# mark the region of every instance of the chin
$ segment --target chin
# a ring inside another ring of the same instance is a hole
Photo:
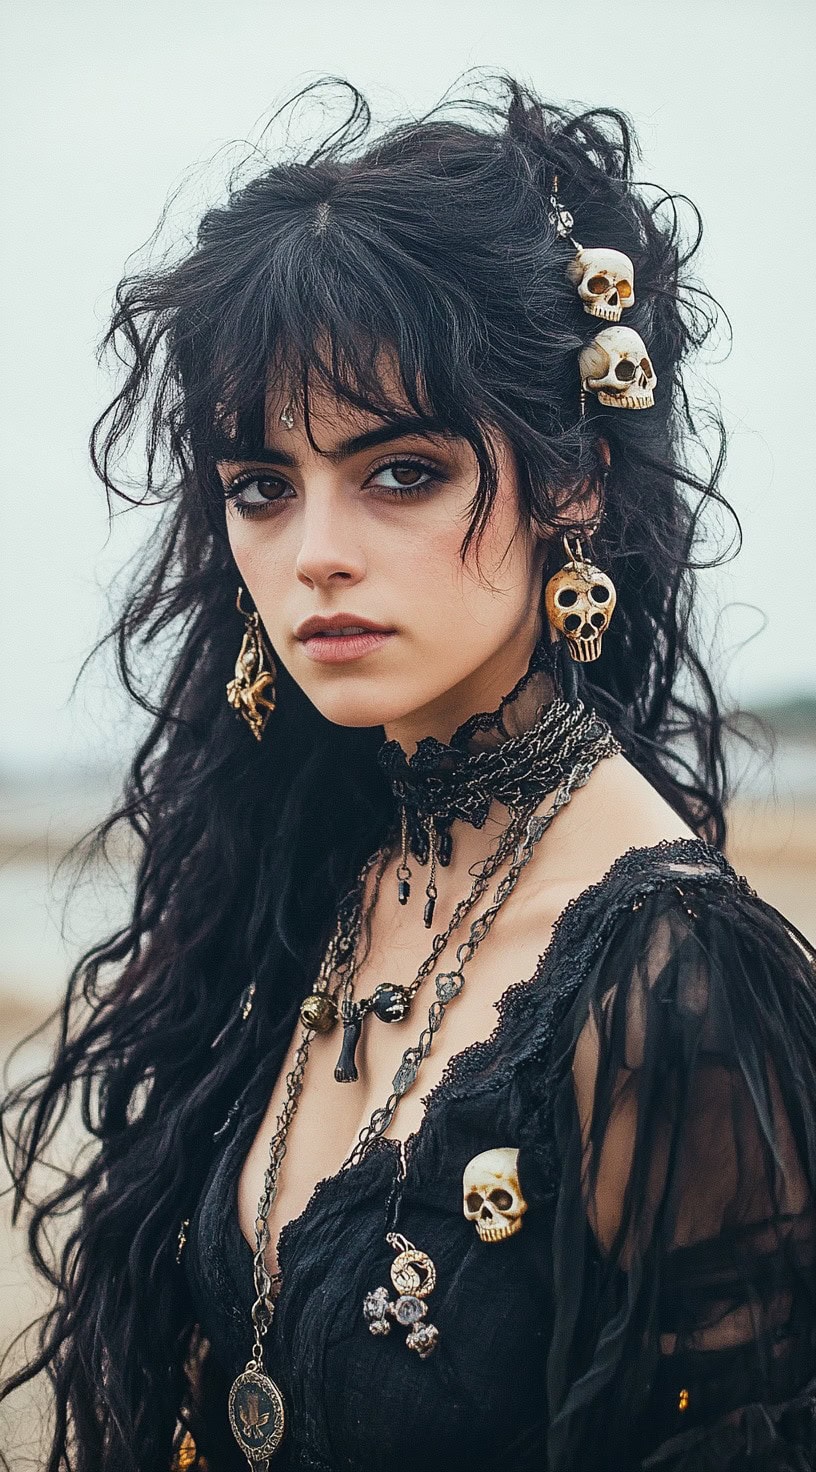
[[[329,682],[322,683],[313,681],[301,684],[305,694],[324,718],[336,725],[352,728],[367,728],[386,725],[401,719],[407,714],[427,703],[427,697],[418,691],[416,697],[407,699],[403,681],[402,689],[396,692],[397,681],[383,682],[371,677],[367,679],[361,674],[356,676],[347,675],[333,681],[334,688],[329,688]]]

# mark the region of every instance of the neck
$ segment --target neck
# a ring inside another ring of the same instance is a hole
[[[438,890],[435,885],[438,868],[447,868],[454,859],[457,872],[491,849],[497,834],[505,830],[511,818],[528,817],[581,771],[589,753],[606,754],[617,748],[608,725],[578,700],[564,700],[557,673],[557,652],[544,637],[536,642],[515,682],[508,689],[505,673],[502,692],[491,708],[471,714],[444,740],[429,734],[416,735],[411,756],[395,738],[385,741],[378,754],[378,762],[390,784],[394,802],[394,835],[399,848],[399,866],[396,870],[398,901],[407,905],[411,893],[412,859],[428,871],[424,925],[431,927]]]

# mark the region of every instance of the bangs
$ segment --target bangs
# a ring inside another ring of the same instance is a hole
[[[322,236],[300,215],[276,241],[274,230],[253,250],[236,255],[234,275],[223,277],[223,251],[214,252],[211,281],[200,279],[208,255],[206,235],[199,261],[198,299],[189,317],[177,316],[175,350],[181,370],[186,429],[200,470],[205,463],[212,473],[200,480],[215,487],[217,461],[249,459],[266,444],[269,402],[297,401],[310,445],[320,453],[312,428],[314,396],[327,394],[349,410],[389,424],[416,419],[416,427],[461,437],[471,446],[480,469],[471,538],[486,518],[499,479],[495,453],[483,428],[489,417],[475,367],[481,330],[465,294],[457,300],[422,272],[421,264],[386,238],[373,243],[335,216]]]

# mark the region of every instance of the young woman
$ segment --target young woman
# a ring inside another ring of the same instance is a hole
[[[466,121],[438,111],[366,141],[367,107],[353,88],[350,121],[304,162],[272,165],[207,214],[186,257],[122,284],[109,337],[130,364],[124,386],[93,435],[95,466],[114,490],[116,454],[148,407],[146,492],[166,499],[160,539],[118,627],[127,688],[155,716],[118,812],[142,844],[132,920],[76,968],[52,1070],[7,1102],[18,1207],[75,1090],[95,1147],[31,1214],[30,1245],[42,1268],[51,1221],[74,1210],[37,1356],[4,1390],[47,1370],[55,1419],[47,1472],[150,1472],[171,1467],[401,1470],[806,1469],[816,1458],[816,1306],[813,1235],[816,1176],[816,958],[806,942],[722,858],[724,779],[718,702],[695,643],[693,566],[721,455],[705,480],[689,468],[695,426],[683,391],[682,364],[710,327],[703,294],[689,287],[676,218],[632,184],[630,130],[618,112],[569,113],[506,78]]]

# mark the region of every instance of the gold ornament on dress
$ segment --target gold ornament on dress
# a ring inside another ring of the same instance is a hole
[[[609,626],[616,602],[616,589],[610,577],[585,558],[580,537],[574,535],[575,551],[570,547],[569,534],[564,534],[563,542],[568,562],[549,579],[545,588],[545,608],[551,627],[565,636],[570,656],[577,662],[585,663],[595,661],[601,654],[603,636]]]
[[[391,1232],[387,1234],[387,1242],[398,1254],[390,1268],[392,1285],[398,1297],[392,1301],[385,1287],[379,1287],[366,1295],[363,1306],[363,1315],[370,1331],[374,1336],[389,1335],[393,1321],[409,1330],[405,1343],[424,1360],[432,1353],[438,1341],[439,1333],[435,1325],[425,1322],[428,1307],[425,1301],[436,1285],[436,1268],[431,1258],[400,1234]]]
[[[171,1472],[190,1472],[190,1469],[197,1469],[197,1472],[208,1472],[209,1465],[206,1459],[199,1454],[192,1434],[186,1430],[174,1456],[171,1466]]]
[[[273,664],[271,669],[264,668],[266,655],[258,611],[246,612],[241,603],[243,588],[239,588],[236,606],[246,619],[246,627],[235,668],[234,678],[226,685],[227,698],[231,707],[245,719],[257,741],[261,739],[268,716],[276,707],[274,686],[277,672]],[[264,693],[272,686],[271,697]]]

